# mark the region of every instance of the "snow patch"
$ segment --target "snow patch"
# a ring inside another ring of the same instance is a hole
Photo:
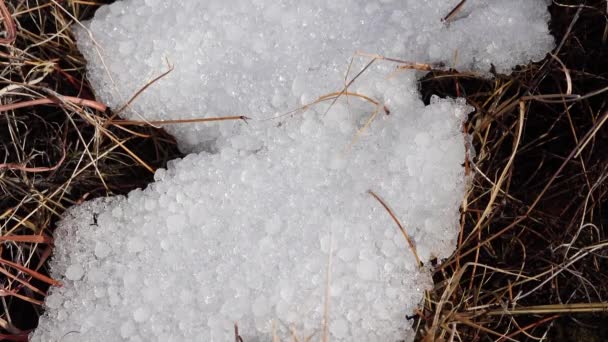
[[[169,163],[168,168],[155,173],[156,182],[125,197],[95,200],[70,209],[55,233],[56,249],[51,265],[52,275],[64,284],[52,290],[32,341],[223,341],[234,339],[234,321],[246,341],[269,341],[274,326],[283,337],[293,325],[302,336],[321,336],[325,302],[329,300],[329,332],[333,341],[380,341],[413,340],[413,332],[404,317],[411,314],[432,281],[427,269],[418,267],[413,251],[385,208],[369,192],[379,195],[404,225],[422,262],[447,257],[455,247],[458,230],[458,209],[466,188],[463,164],[466,138],[461,133],[462,122],[472,109],[461,100],[433,98],[427,107],[420,100],[416,82],[423,72],[395,70],[395,64],[377,60],[343,93],[344,84],[367,65],[371,59],[353,55],[358,50],[411,61],[453,66],[460,69],[487,71],[492,64],[503,73],[519,63],[540,58],[554,44],[546,26],[548,16],[545,1],[469,1],[448,24],[441,20],[459,1],[323,0],[300,1],[234,0],[125,0],[100,8],[93,20],[86,24],[95,39],[95,44],[85,29],[78,30],[78,44],[88,61],[89,76],[100,99],[116,109],[171,62],[176,68],[141,94],[123,114],[137,120],[166,120],[235,115],[245,115],[253,119],[246,124],[241,121],[164,126],[177,137],[181,150],[199,152]],[[280,115],[334,93],[301,111]]]

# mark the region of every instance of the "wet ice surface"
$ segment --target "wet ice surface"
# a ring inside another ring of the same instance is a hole
[[[286,116],[279,115],[344,88],[346,70],[349,80],[370,60],[352,55],[359,50],[417,62],[442,63],[464,69],[487,71],[491,62],[500,71],[542,56],[554,43],[547,30],[545,1],[470,1],[448,25],[441,20],[458,1],[249,1],[150,1],[126,0],[101,8],[89,26],[97,45],[80,29],[79,46],[89,61],[89,75],[100,99],[118,109],[133,93],[167,68],[167,59],[176,69],[141,94],[124,114],[136,120],[179,119],[208,116],[245,115],[252,118],[248,123],[232,122],[165,126],[176,137],[183,151],[197,151],[155,173],[156,182],[125,197],[97,200],[72,208],[57,228],[52,273],[65,284],[52,290],[46,301],[47,310],[31,339],[38,341],[225,341],[234,339],[234,321],[246,341],[269,341],[274,326],[283,337],[292,325],[303,336],[313,335],[320,340],[327,302],[330,336],[333,341],[382,341],[411,340],[414,334],[406,320],[432,283],[427,269],[418,269],[412,251],[387,211],[367,191],[372,190],[387,203],[406,228],[423,262],[448,256],[454,248],[458,232],[458,209],[465,190],[464,163],[465,151],[461,125],[470,109],[463,100],[435,99],[426,107],[419,98],[416,81],[422,72],[395,71],[395,65],[378,60],[349,87],[347,93]]]

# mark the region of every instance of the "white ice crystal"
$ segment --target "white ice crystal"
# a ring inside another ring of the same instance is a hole
[[[270,341],[274,327],[282,337],[292,325],[301,335],[321,339],[326,310],[331,341],[386,341],[411,340],[414,334],[405,317],[411,315],[425,289],[432,285],[428,269],[418,267],[411,248],[387,211],[369,192],[379,195],[402,222],[424,264],[433,257],[446,258],[454,248],[458,230],[458,209],[465,190],[464,169],[465,149],[461,126],[471,109],[461,100],[433,98],[427,107],[420,101],[416,82],[421,73],[394,69],[396,65],[379,59],[344,90],[344,85],[370,61],[353,53],[358,50],[416,62],[442,63],[464,69],[487,71],[492,63],[500,72],[543,55],[553,42],[547,31],[545,1],[469,1],[448,24],[441,20],[459,1],[268,0],[200,1],[126,0],[101,8],[88,26],[95,42],[86,30],[79,30],[79,46],[89,61],[89,74],[99,98],[117,109],[152,78],[164,70],[167,59],[175,69],[136,98],[123,114],[137,120],[165,120],[245,114],[252,119],[246,124],[238,121],[209,124],[167,125],[185,151],[200,152],[170,163],[167,169],[157,171],[154,184],[123,197],[97,200],[72,208],[56,230],[52,275],[62,281],[64,286],[53,289],[47,299],[47,309],[31,340],[35,341],[232,341],[235,321],[245,341]],[[279,115],[322,98],[318,103],[287,115]]]

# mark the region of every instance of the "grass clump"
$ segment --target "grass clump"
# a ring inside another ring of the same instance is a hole
[[[606,269],[608,214],[608,104],[608,76],[606,43],[608,34],[607,5],[606,1],[568,2],[553,2],[550,7],[552,32],[556,38],[557,48],[542,61],[521,67],[510,76],[498,75],[492,80],[473,78],[454,72],[432,72],[420,83],[424,95],[464,96],[476,110],[464,128],[471,136],[477,155],[468,166],[474,175],[473,183],[462,206],[461,229],[458,249],[452,256],[436,267],[434,289],[428,293],[423,311],[419,312],[420,339],[428,341],[604,341],[608,336],[605,328],[608,288]]]
[[[49,285],[57,283],[49,277],[46,263],[52,254],[52,229],[65,209],[74,204],[97,197],[126,193],[151,182],[154,170],[165,165],[166,161],[180,156],[172,138],[160,130],[150,127],[120,125],[105,106],[95,101],[85,75],[85,61],[77,50],[71,28],[75,21],[89,18],[97,7],[110,1],[1,1],[5,33],[0,43],[0,274],[0,339],[25,341],[29,332],[36,327],[38,317],[42,311],[42,303]],[[7,21],[6,13],[12,14]]]

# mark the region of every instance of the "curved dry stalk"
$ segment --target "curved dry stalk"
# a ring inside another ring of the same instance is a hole
[[[64,145],[62,151],[62,156],[60,160],[54,165],[49,167],[28,167],[24,164],[12,163],[0,163],[0,170],[5,169],[36,173],[39,172],[45,172],[57,170],[64,162],[66,158],[66,150]]]
[[[413,254],[418,265],[418,267],[422,267],[422,263],[417,253],[415,245],[408,234],[398,218],[396,216],[390,208],[381,197],[371,190],[368,190],[368,193],[378,201],[386,210],[397,225],[405,238]]]
[[[493,208],[493,205],[501,189],[503,183],[507,177],[507,173],[511,171],[511,167],[518,151],[523,131],[525,112],[525,103],[522,101],[520,105],[519,117],[517,131],[517,135],[510,158],[501,173],[498,179],[493,186],[489,200],[483,213],[481,214],[480,218],[468,237],[464,240],[463,245],[467,243],[478,230],[481,229],[482,225],[488,217]]]
[[[381,104],[376,100],[363,94],[352,92],[343,91],[341,92],[335,92],[323,95],[318,98],[314,101],[301,106],[297,108],[276,116],[255,120],[261,122],[279,119],[284,117],[308,110],[311,107],[320,103],[328,101],[333,100],[329,108],[342,96],[350,96],[360,98],[374,105],[378,106]],[[390,114],[390,110],[385,106],[382,107],[387,115]],[[329,109],[325,112],[328,113]]]
[[[12,44],[15,40],[17,36],[17,31],[15,22],[12,17],[12,16],[5,3],[5,0],[0,0],[0,14],[2,18],[6,31],[6,38],[0,38],[0,44]]]

